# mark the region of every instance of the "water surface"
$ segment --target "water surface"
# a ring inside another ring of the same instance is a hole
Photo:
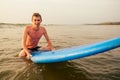
[[[18,56],[17,56],[20,51],[21,47],[21,40],[22,34],[24,27],[23,25],[0,25],[0,45],[1,43],[0,50],[0,80],[120,80],[120,53],[120,48],[115,49],[105,52],[104,53],[88,57],[64,62],[57,63],[43,64],[35,64],[31,62],[24,61],[23,59],[18,58]],[[56,49],[61,49],[63,48],[90,44],[98,42],[116,37],[120,36],[120,25],[82,25],[70,26],[66,25],[58,26],[53,25],[51,26],[46,26],[49,36],[53,44]],[[45,45],[45,40],[43,36],[40,42],[40,45]]]

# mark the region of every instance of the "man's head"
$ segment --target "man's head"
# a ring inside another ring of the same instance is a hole
[[[42,18],[40,14],[38,13],[33,13],[32,18],[33,21],[33,17],[40,17],[41,22],[42,20]]]
[[[38,25],[39,26],[42,21],[42,18],[40,14],[38,13],[33,13],[32,18],[33,25]]]

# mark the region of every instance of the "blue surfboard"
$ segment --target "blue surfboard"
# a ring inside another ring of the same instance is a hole
[[[46,51],[48,52],[42,51],[37,51],[31,52],[32,55],[31,60],[35,63],[46,63],[61,62],[71,60],[79,58],[81,58],[89,56],[100,53],[110,50],[115,48],[120,47],[120,37],[116,37],[118,38],[112,38],[114,39],[107,40],[100,42],[88,45],[83,46],[79,46],[68,48],[62,49],[51,51]]]

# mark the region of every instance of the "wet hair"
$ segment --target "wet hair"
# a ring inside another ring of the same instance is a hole
[[[38,13],[33,13],[31,21],[32,20],[33,20],[34,15],[36,17],[40,17],[40,18],[42,22],[42,18],[40,14]]]

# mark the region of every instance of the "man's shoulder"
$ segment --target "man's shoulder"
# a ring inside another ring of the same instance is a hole
[[[40,26],[41,29],[45,29],[45,27],[44,26]]]
[[[42,28],[46,28],[44,26],[40,26]]]
[[[26,25],[28,26],[24,26],[27,28],[33,27],[30,25]]]
[[[31,26],[25,26],[24,29],[26,32],[29,32],[31,28]]]
[[[25,29],[29,29],[33,26],[27,25],[29,26],[25,26]]]
[[[46,28],[44,26],[40,26],[40,30],[41,30],[45,33],[46,32]]]

